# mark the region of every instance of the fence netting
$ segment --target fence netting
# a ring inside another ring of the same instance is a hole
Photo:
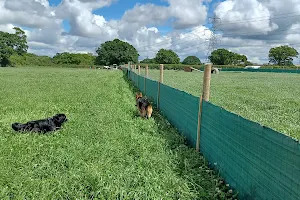
[[[221,174],[230,185],[238,189],[244,198],[249,197],[255,197],[258,199],[298,199],[300,195],[300,147],[299,143],[287,136],[236,115],[210,103],[203,101],[203,107],[201,129],[201,143],[200,150],[209,161],[219,170]]]
[[[196,146],[197,134],[198,117],[199,103],[199,98],[178,90],[162,84],[160,86],[159,104],[159,108],[163,115],[167,117],[171,124],[172,124],[177,128],[179,132],[183,133],[187,140],[192,146]]]
[[[300,143],[285,135],[239,116],[209,102],[203,101],[203,106],[201,122],[200,151],[212,166],[217,169],[222,177],[234,188],[238,190],[240,199],[284,199],[295,200],[300,198]],[[138,88],[146,94],[167,118],[171,124],[175,126],[187,139],[192,146],[196,146],[199,103],[199,98],[162,84],[158,87],[158,82],[142,77],[131,71],[126,69],[125,72]],[[159,95],[159,103],[157,106],[157,98]]]
[[[146,79],[146,91],[145,93],[147,97],[151,100],[153,104],[157,106],[157,98],[158,90],[158,86],[157,82],[149,79]]]

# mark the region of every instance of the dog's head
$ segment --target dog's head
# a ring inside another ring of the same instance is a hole
[[[13,123],[12,126],[13,130],[18,131],[22,131],[22,129],[26,126],[24,124],[18,123]]]
[[[143,96],[141,92],[137,93],[136,94],[136,100],[137,100]]]
[[[53,116],[53,118],[52,118],[54,122],[57,126],[59,126],[65,122],[68,121],[68,120],[65,114],[55,114],[57,115]]]
[[[138,93],[136,93],[135,97],[136,95],[136,105],[134,106],[137,106],[137,103],[139,99],[143,97],[142,93],[140,92]]]

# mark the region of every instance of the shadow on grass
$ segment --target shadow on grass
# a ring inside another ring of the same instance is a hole
[[[190,190],[197,194],[197,199],[237,199],[237,193],[233,192],[232,189],[227,186],[226,185],[225,181],[221,179],[216,171],[209,168],[209,164],[202,154],[195,151],[187,142],[183,135],[180,135],[176,128],[171,125],[161,113],[154,106],[152,118],[156,121],[155,122],[158,128],[159,136],[163,138],[166,142],[165,150],[173,155],[174,155],[176,165],[175,170],[176,174],[187,181],[189,185]],[[133,93],[140,92],[133,84],[128,78],[125,71],[123,77],[127,83]],[[139,114],[133,113],[134,117],[139,117]]]

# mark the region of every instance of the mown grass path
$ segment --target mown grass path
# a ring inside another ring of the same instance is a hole
[[[216,175],[206,167],[206,163],[202,156],[186,146],[182,137],[158,114],[154,112],[154,119],[143,120],[136,116],[137,112],[131,86],[123,79],[121,71],[90,70],[86,69],[24,68],[1,68],[0,74],[0,200],[9,198],[16,199],[86,199],[90,198],[103,199],[215,199],[219,196],[230,195],[227,188],[219,184]],[[51,116],[57,113],[65,113],[69,120],[60,131],[48,135],[24,134],[12,132],[11,123],[22,122]]]

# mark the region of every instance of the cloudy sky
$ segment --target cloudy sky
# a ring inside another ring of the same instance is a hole
[[[140,58],[153,57],[160,48],[166,48],[174,50],[182,59],[189,55],[198,56],[204,63],[209,45],[209,39],[212,35],[212,16],[216,15],[215,26],[218,30],[216,34],[216,48],[226,48],[232,51],[246,55],[250,61],[261,63],[268,62],[268,52],[270,48],[285,44],[291,45],[300,52],[300,0],[165,0],[55,0],[0,0],[0,31],[13,32],[13,27],[18,26],[25,30],[28,37],[29,51],[36,54],[52,56],[58,52],[95,52],[95,48],[105,41],[117,38],[130,43],[137,48],[140,54]],[[294,63],[300,63],[297,58]]]

